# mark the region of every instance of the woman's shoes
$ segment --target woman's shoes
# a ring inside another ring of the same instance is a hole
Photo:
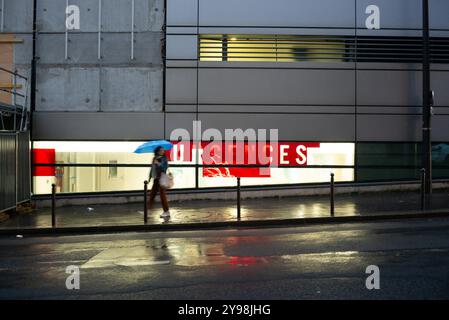
[[[170,216],[170,212],[168,211],[163,212],[160,216],[160,218],[169,218]]]

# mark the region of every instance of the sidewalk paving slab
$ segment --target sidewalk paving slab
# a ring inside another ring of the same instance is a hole
[[[57,230],[51,228],[51,212],[50,208],[36,210],[31,213],[13,215],[11,219],[0,223],[0,234],[28,233],[63,232],[101,232],[109,230],[114,233],[123,230],[175,230],[184,229],[264,226],[309,223],[339,222],[362,221],[384,219],[441,216],[449,212],[449,190],[440,190],[432,195],[431,205],[425,215],[420,209],[420,193],[414,192],[365,193],[349,195],[337,195],[335,202],[335,217],[330,217],[330,204],[329,197],[323,196],[292,197],[280,198],[248,199],[242,201],[242,209],[241,220],[237,220],[236,202],[224,200],[173,202],[170,210],[172,214],[170,220],[163,220],[159,216],[162,211],[158,204],[148,215],[148,223],[144,226],[143,219],[143,204],[138,203],[119,205],[73,206],[56,208],[56,220]]]

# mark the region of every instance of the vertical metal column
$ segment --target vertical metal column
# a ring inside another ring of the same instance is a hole
[[[34,147],[33,136],[33,113],[35,109],[36,105],[36,94],[37,62],[36,52],[37,34],[37,0],[33,0],[33,25],[32,48],[31,75],[30,92],[30,105],[29,126],[31,147],[30,158],[30,172],[32,177],[32,171],[34,167],[34,158],[32,155],[32,151]],[[30,183],[30,189],[34,191],[34,180],[35,179],[31,178]]]
[[[22,108],[22,113],[20,125],[19,131],[26,131],[26,121],[27,117],[28,93],[28,87],[29,87],[28,83],[28,79],[25,79],[25,85],[24,96],[25,94],[24,102]]]
[[[65,29],[65,60],[69,59],[68,58],[68,29],[66,24]],[[66,7],[67,9],[69,5],[69,1],[67,0],[66,0]],[[64,22],[67,18],[67,14],[65,10],[65,17]]]
[[[16,131],[17,123],[17,110],[18,112],[17,105],[17,69],[14,70],[13,79],[13,87],[12,91],[13,95],[13,106],[15,107],[14,114],[14,118],[13,116],[14,122],[13,127],[13,131]]]
[[[98,60],[100,60],[102,59],[101,52],[101,42],[102,24],[102,0],[98,0],[98,30],[97,49],[97,56]]]
[[[432,151],[431,140],[431,124],[430,83],[430,51],[429,20],[429,0],[422,0],[423,20],[423,82],[422,93],[423,97],[422,124],[422,155],[423,167],[426,171],[425,184],[425,195],[432,195],[432,159],[431,155]]]
[[[224,35],[222,39],[222,61],[228,61],[228,36],[226,35]]]
[[[148,192],[148,182],[146,179],[144,182],[144,224],[147,224],[148,220],[148,206],[147,202]]]
[[[237,177],[237,217],[239,221],[241,218],[241,184],[240,182],[241,178],[239,177]]]
[[[15,197],[15,204],[16,210],[19,200],[19,181],[18,174],[20,169],[19,166],[19,159],[20,155],[19,148],[19,135],[16,131],[15,134],[15,175],[14,173],[15,179],[15,185],[14,189]]]
[[[334,173],[331,173],[330,176],[331,176],[330,185],[330,214],[333,218],[335,212],[335,208],[334,195],[335,194],[334,190],[335,188]]]
[[[426,171],[423,167],[421,170],[421,210],[425,210],[426,208],[425,202],[426,198],[425,190],[426,172]]]
[[[131,17],[131,60],[133,60],[135,59],[134,50],[135,26],[135,0],[132,0],[131,5],[132,14]]]
[[[51,208],[51,217],[52,227],[54,228],[56,225],[55,212],[56,192],[56,185],[54,184],[52,184],[52,196],[51,203],[52,201]]]

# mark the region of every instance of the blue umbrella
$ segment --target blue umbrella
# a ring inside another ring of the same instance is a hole
[[[137,148],[134,152],[139,154],[144,153],[153,153],[157,147],[162,147],[166,150],[170,150],[174,147],[173,146],[169,141],[163,140],[153,140],[155,141],[151,141],[144,143]]]

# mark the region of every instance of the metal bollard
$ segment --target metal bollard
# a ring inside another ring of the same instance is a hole
[[[240,180],[242,178],[238,177],[237,178],[237,217],[239,221],[241,218],[241,195]]]
[[[148,205],[147,201],[148,193],[148,183],[149,183],[146,179],[144,182],[144,224],[147,224],[148,220]]]
[[[333,218],[335,210],[334,197],[335,182],[334,181],[334,173],[331,173],[330,176],[331,176],[330,187],[330,214]]]
[[[56,185],[54,184],[52,184],[52,192],[51,209],[51,217],[52,227],[54,228],[56,225],[55,209],[56,195]]]
[[[425,210],[426,208],[426,203],[425,186],[426,172],[425,168],[422,168],[421,171],[421,210]]]

